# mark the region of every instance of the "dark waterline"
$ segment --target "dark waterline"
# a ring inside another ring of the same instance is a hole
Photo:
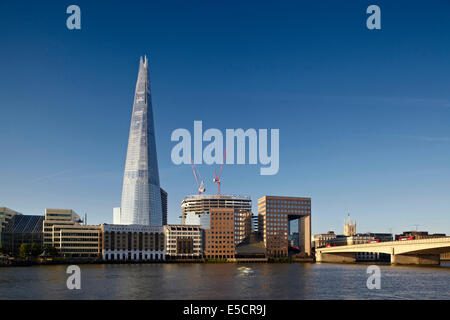
[[[355,264],[305,264],[161,264],[81,265],[81,290],[68,290],[66,286],[67,275],[65,265],[0,268],[0,299],[278,299],[436,299],[450,299],[450,264],[446,263],[438,267],[397,266],[381,265],[381,290],[368,290],[366,284],[368,278],[367,265]]]

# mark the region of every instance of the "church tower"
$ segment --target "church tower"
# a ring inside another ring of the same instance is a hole
[[[348,213],[348,222],[347,219],[344,221],[344,236],[352,236],[356,235],[356,220],[352,221],[351,220],[349,217],[350,217],[350,213]]]

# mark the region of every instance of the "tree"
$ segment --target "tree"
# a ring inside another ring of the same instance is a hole
[[[43,250],[45,252],[49,255],[53,257],[57,256],[59,255],[59,251],[54,247],[50,245],[44,245]]]
[[[19,254],[21,258],[28,258],[31,254],[31,245],[28,243],[22,243],[19,249]]]
[[[42,248],[40,244],[36,243],[32,243],[30,250],[31,255],[34,257],[35,257],[39,256],[42,252]]]

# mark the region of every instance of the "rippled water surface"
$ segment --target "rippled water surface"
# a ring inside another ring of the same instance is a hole
[[[368,290],[366,284],[368,276],[367,265],[353,264],[349,265],[339,264],[135,264],[131,265],[81,265],[81,290],[68,290],[66,284],[67,277],[66,270],[67,266],[40,266],[5,268],[0,268],[0,299],[450,299],[450,264],[444,264],[439,267],[431,267],[381,266],[381,290]]]

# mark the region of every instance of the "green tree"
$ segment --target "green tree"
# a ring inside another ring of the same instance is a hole
[[[20,257],[25,259],[31,255],[31,245],[28,243],[22,243],[19,249],[19,253]]]
[[[35,257],[39,256],[42,252],[42,248],[40,244],[36,243],[32,243],[30,250],[31,251],[31,255],[34,257]]]

